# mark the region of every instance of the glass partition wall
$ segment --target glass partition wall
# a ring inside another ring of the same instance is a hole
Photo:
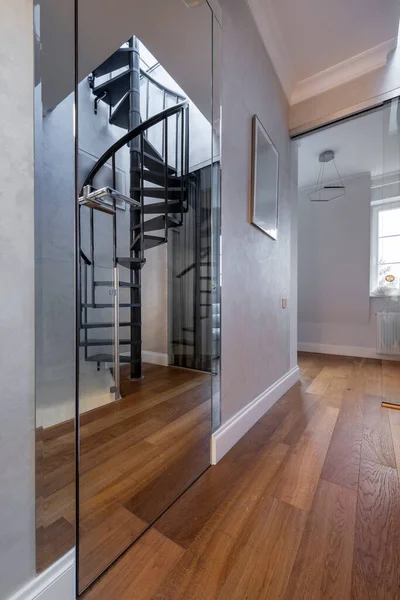
[[[77,594],[81,593],[127,548],[210,466],[211,431],[219,426],[220,262],[220,26],[207,4],[189,10],[181,0],[140,2],[105,5],[100,10],[78,0],[35,2],[35,186],[36,284],[36,423],[37,569],[39,573],[76,546],[77,560]]]
[[[35,255],[36,415],[36,557],[37,573],[41,572],[75,546],[75,371],[75,147],[74,124],[75,84],[75,25],[74,0],[55,1],[37,0],[34,5],[35,49]]]
[[[367,362],[369,382],[377,403],[381,402],[386,406],[400,406],[400,168],[399,99],[396,98],[375,109],[320,129],[301,137],[297,140],[299,164],[298,247],[299,279],[298,288],[299,346],[301,350],[347,355],[356,363]]]
[[[181,0],[115,3],[102,6],[95,15],[88,3],[78,3],[78,142],[77,165],[79,216],[79,390],[79,465],[77,517],[78,593],[82,592],[164,512],[210,465],[210,444],[212,428],[212,380],[216,350],[213,340],[219,327],[219,309],[215,281],[215,259],[219,236],[213,233],[219,202],[214,196],[219,166],[213,99],[213,14],[207,4],[189,10]]]

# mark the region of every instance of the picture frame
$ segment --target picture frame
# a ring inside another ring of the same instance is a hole
[[[256,227],[275,241],[278,239],[278,210],[279,188],[279,154],[275,146],[257,115],[254,115],[252,121],[252,160],[251,183],[250,222]]]

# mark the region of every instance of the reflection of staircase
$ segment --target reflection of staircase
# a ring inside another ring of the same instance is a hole
[[[98,281],[95,260],[94,211],[99,210],[111,215],[113,227],[113,265],[128,269],[130,281],[119,281],[119,288],[126,288],[129,292],[129,301],[119,302],[119,308],[129,309],[130,318],[120,323],[120,327],[129,327],[130,335],[118,340],[119,344],[131,347],[129,355],[122,355],[119,360],[131,364],[131,378],[141,378],[141,271],[146,261],[144,252],[168,242],[168,230],[181,226],[187,207],[189,142],[188,125],[188,104],[181,96],[162,86],[140,68],[137,42],[134,38],[130,44],[119,49],[94,71],[89,81],[95,98],[95,113],[100,101],[110,106],[109,123],[128,130],[97,162],[86,178],[80,196],[80,205],[90,208],[90,257],[81,252],[81,345],[85,350],[85,360],[100,363],[114,361],[114,354],[106,350],[116,342],[113,337],[92,337],[88,332],[112,331],[113,319],[95,319],[92,323],[88,318],[88,309],[99,310],[113,308],[112,298],[107,302],[99,297],[101,288],[113,288],[112,281]],[[117,209],[124,200],[130,211],[130,255],[117,256]],[[130,186],[129,197],[116,190],[116,154],[128,144],[130,157]],[[156,86],[163,96],[163,104],[156,114],[149,114],[149,101],[145,101],[144,120],[140,113],[141,92],[149,93],[150,86]],[[111,162],[113,185],[106,188],[96,189],[96,176],[102,167]],[[98,353],[89,354],[89,349],[98,347]],[[96,84],[99,77],[106,79]]]

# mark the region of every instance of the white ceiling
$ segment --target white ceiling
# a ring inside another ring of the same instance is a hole
[[[285,40],[297,81],[307,78],[391,39],[397,36],[400,4],[398,0],[328,0],[271,0],[281,33]]]
[[[299,188],[316,185],[320,165],[318,158],[320,153],[328,149],[335,151],[335,160],[341,176],[346,177],[369,171],[373,177],[388,173],[392,173],[399,170],[399,138],[396,128],[391,131],[394,113],[387,108],[377,111],[314,133],[298,140]],[[332,181],[335,177],[333,163],[326,163],[326,177]]]
[[[212,42],[211,9],[207,4],[191,9],[187,8],[181,0],[147,0],[143,2],[132,0],[78,0],[78,79],[81,81],[133,35],[137,35],[185,91],[207,118],[211,120],[211,90]],[[43,103],[45,109],[52,109],[73,91],[74,80],[73,71],[74,65],[73,0],[41,0],[41,39],[43,47],[42,59]]]
[[[365,69],[366,52],[371,68],[376,68],[378,61],[385,60],[387,53],[397,41],[400,12],[400,0],[312,0],[247,0],[253,13],[265,45],[289,99],[299,83],[322,74],[326,71],[354,58],[363,59],[363,69]],[[343,77],[349,77],[347,65],[343,65]],[[357,76],[357,71],[352,63],[352,77]],[[373,50],[380,51],[379,58],[374,54]]]

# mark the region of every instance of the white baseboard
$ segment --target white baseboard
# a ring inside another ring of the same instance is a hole
[[[45,571],[36,577],[7,600],[75,600],[75,550],[73,549],[65,555],[51,566]]]
[[[148,351],[142,351],[142,361],[148,363],[160,365],[164,366],[168,366],[169,362],[168,354],[154,352]]]
[[[216,464],[250,429],[299,379],[299,368],[296,366],[241,410],[232,417],[224,424],[212,435],[211,448],[211,463]]]
[[[147,363],[160,365],[163,366],[169,366],[169,359],[168,354],[161,353],[148,351],[142,351],[142,361]],[[120,356],[129,356],[129,352],[120,353]],[[112,367],[111,363],[109,367]]]
[[[326,354],[364,358],[373,358],[377,359],[398,361],[400,360],[400,356],[394,355],[385,355],[379,354],[372,348],[364,347],[331,345],[315,343],[304,343],[298,342],[298,350],[305,352]]]

